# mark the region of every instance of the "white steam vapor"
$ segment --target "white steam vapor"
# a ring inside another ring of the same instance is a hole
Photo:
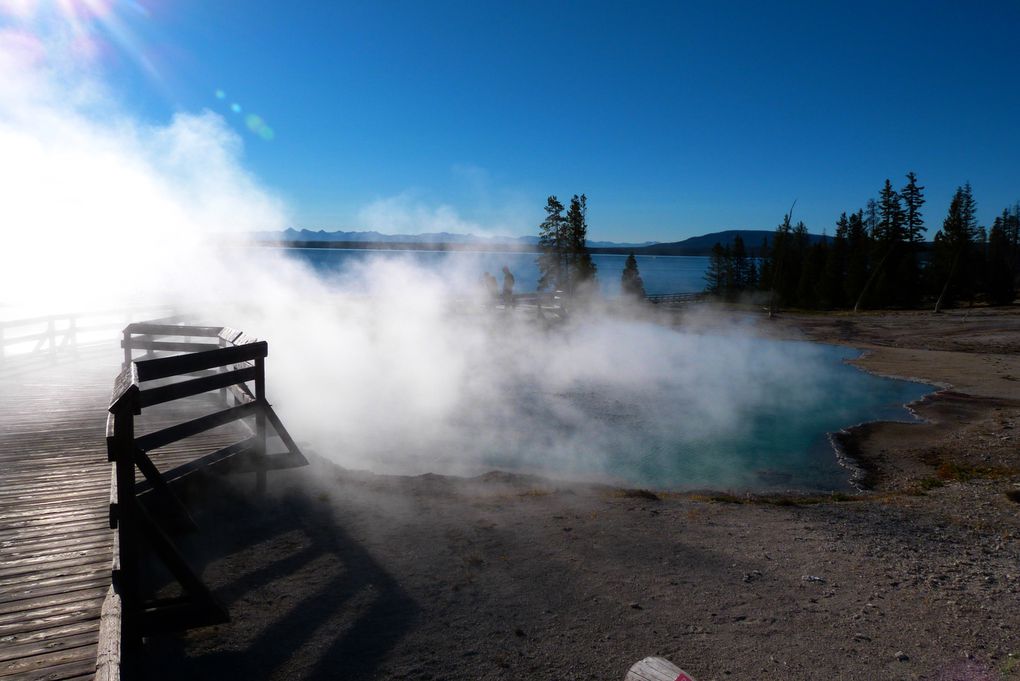
[[[752,348],[747,338],[683,334],[649,323],[602,318],[550,330],[519,315],[504,315],[471,300],[481,274],[466,260],[450,259],[442,269],[427,269],[397,257],[368,261],[326,279],[270,250],[220,244],[225,233],[284,228],[287,209],[242,167],[242,141],[214,113],[178,114],[166,125],[143,124],[123,111],[88,74],[66,72],[48,56],[53,47],[26,33],[0,32],[0,175],[3,244],[0,253],[0,307],[26,314],[131,304],[172,303],[210,323],[234,326],[270,340],[269,394],[291,431],[321,454],[349,467],[405,471],[476,472],[499,465],[598,474],[622,451],[635,450],[634,432],[662,441],[684,437],[690,442],[739,429],[747,415],[772,399],[769,386],[813,357],[810,352]],[[391,231],[480,231],[448,206],[424,207],[406,196],[374,203],[363,213],[368,226]],[[817,397],[809,385],[786,401],[809,401]]]
[[[450,184],[461,197],[457,204],[471,208],[465,213],[448,202],[436,201],[421,190],[409,189],[394,195],[373,200],[359,210],[358,224],[368,229],[393,234],[411,234],[445,232],[456,233],[469,233],[482,236],[518,236],[531,233],[534,227],[542,218],[542,211],[523,193],[507,187],[497,187],[488,171],[475,165],[457,164],[450,169]]]
[[[0,262],[0,304],[53,310],[196,293],[193,272],[202,272],[202,243],[227,231],[279,228],[286,221],[281,203],[263,191],[239,162],[241,143],[219,117],[209,113],[176,116],[167,126],[150,126],[134,120],[103,95],[103,88],[85,76],[71,81],[39,56],[47,47],[28,34],[0,32],[0,182],[4,231]]]

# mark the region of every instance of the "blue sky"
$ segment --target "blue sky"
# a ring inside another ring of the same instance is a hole
[[[772,229],[796,198],[795,216],[815,232],[831,231],[840,212],[856,210],[877,194],[887,176],[899,187],[912,169],[927,188],[929,237],[939,226],[955,186],[971,181],[983,224],[1020,198],[1020,72],[1016,38],[1020,31],[1020,2],[616,2],[231,2],[142,0],[112,5],[120,39],[98,24],[112,40],[101,65],[104,78],[123,105],[143,119],[162,124],[176,112],[211,110],[224,116],[244,139],[244,164],[264,185],[285,199],[296,227],[392,231],[483,230],[513,234],[535,233],[547,195],[587,192],[591,239],[669,241],[727,228]],[[252,113],[264,122],[253,132],[245,122]]]

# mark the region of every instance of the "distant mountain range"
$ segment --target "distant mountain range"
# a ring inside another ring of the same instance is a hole
[[[772,230],[725,230],[688,238],[682,241],[663,243],[655,243],[636,250],[634,252],[649,255],[708,255],[716,243],[726,246],[732,244],[738,235],[742,239],[748,252],[757,252],[761,247],[766,237],[771,244],[776,232]],[[808,234],[809,243],[813,244],[827,237],[822,235]]]
[[[390,235],[372,231],[328,231],[290,228],[282,231],[255,233],[255,239],[261,243],[310,248],[353,248],[403,250],[485,250],[534,252],[538,249],[538,236],[506,237],[493,237],[443,232],[411,235]],[[758,251],[765,238],[772,239],[774,232],[765,230],[725,230],[668,243],[649,241],[637,243],[625,243],[605,241],[588,241],[587,245],[593,253],[606,253],[646,255],[708,255],[715,244],[730,245],[739,234],[749,252]],[[814,243],[826,237],[811,234],[808,239]]]

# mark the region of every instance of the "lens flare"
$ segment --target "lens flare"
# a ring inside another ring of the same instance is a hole
[[[245,120],[246,125],[250,131],[254,133],[262,139],[266,141],[272,141],[275,136],[273,129],[265,123],[265,122],[260,116],[253,114],[249,114]]]

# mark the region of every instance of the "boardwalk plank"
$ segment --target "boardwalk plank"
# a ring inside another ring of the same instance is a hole
[[[0,650],[0,663],[19,658],[28,658],[59,651],[95,644],[98,639],[98,631],[91,631],[87,632],[51,638],[40,641],[35,641],[23,644],[8,646]]]
[[[65,357],[57,365],[39,361],[13,371],[9,365],[0,368],[0,611],[0,679],[92,679],[95,669],[100,611],[110,581],[113,538],[108,526],[110,471],[106,448],[106,412],[121,356],[112,342],[105,352],[83,353],[80,359]],[[251,427],[242,422],[210,430],[151,452],[153,464],[163,473],[236,442]],[[224,409],[217,394],[208,393],[147,409],[136,421],[136,434],[154,433]]]
[[[22,672],[17,672],[10,675],[0,673],[0,678],[5,678],[9,676],[14,676],[20,681],[63,681],[74,678],[91,678],[95,672],[96,644],[80,649],[80,659],[63,664]]]

